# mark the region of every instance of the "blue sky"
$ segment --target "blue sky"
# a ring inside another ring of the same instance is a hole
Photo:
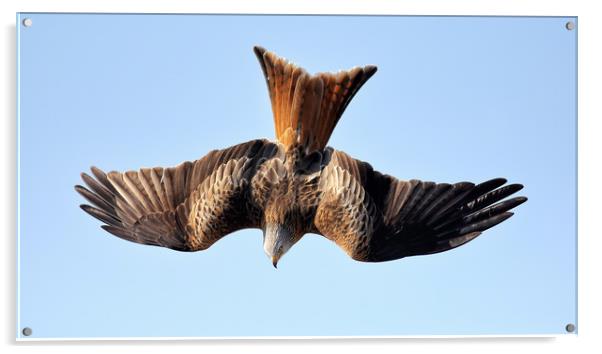
[[[394,17],[20,14],[33,20],[31,28],[19,27],[19,273],[18,328],[32,327],[34,337],[261,336],[479,334],[526,334],[563,333],[566,323],[576,323],[576,150],[576,31],[565,30],[566,18],[448,17]],[[331,138],[330,145],[402,179],[416,178],[440,182],[479,181],[499,176],[524,184],[529,201],[517,209],[514,217],[465,246],[445,253],[378,264],[357,263],[321,236],[307,235],[284,257],[275,271],[262,251],[261,230],[238,231],[202,253],[183,253],[121,241],[100,229],[99,223],[77,208],[83,201],[72,188],[92,164],[107,170],[125,170],[156,166],[170,166],[200,157],[208,151],[261,137],[273,138],[270,104],[261,71],[251,50],[257,43],[315,72],[345,69],[356,65],[375,64],[380,69],[353,100]]]

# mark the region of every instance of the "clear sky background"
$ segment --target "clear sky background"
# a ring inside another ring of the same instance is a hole
[[[19,270],[18,327],[32,327],[33,337],[264,336],[483,334],[530,334],[563,333],[566,323],[576,323],[576,75],[576,32],[564,28],[567,18],[441,17],[360,17],[149,15],[85,15],[21,14],[34,20],[32,28],[19,27]],[[322,236],[306,235],[281,261],[276,271],[262,251],[260,230],[244,230],[225,238],[205,252],[183,253],[125,242],[101,230],[98,222],[77,208],[84,201],[72,188],[80,182],[79,173],[94,165],[109,171],[173,165],[198,158],[210,150],[261,137],[273,138],[271,111],[264,80],[251,48],[257,43],[313,71],[335,71],[365,64],[376,64],[380,71],[367,83],[347,109],[329,144],[371,164],[378,170],[404,179],[417,178],[439,182],[480,181],[499,176],[524,184],[529,201],[515,210],[517,215],[463,247],[436,255],[375,264],[355,262]]]

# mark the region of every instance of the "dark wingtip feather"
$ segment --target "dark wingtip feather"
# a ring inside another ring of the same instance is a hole
[[[119,225],[120,221],[116,218],[108,213],[102,210],[86,204],[81,204],[80,208],[93,217],[107,224],[115,225]]]
[[[91,166],[90,169],[92,173],[96,176],[101,175],[106,175],[106,173],[101,169],[95,166]]]
[[[505,200],[499,203],[485,209],[483,210],[490,209],[493,211],[497,211],[494,213],[496,214],[510,210],[521,204],[522,204],[527,201],[527,198],[522,196],[518,196],[520,197],[516,197],[509,199]]]
[[[510,210],[523,203],[528,199],[525,197],[515,197],[498,203],[494,205],[481,209],[463,217],[463,223],[468,224],[473,224],[492,217],[503,213]]]
[[[490,183],[489,181],[476,187],[469,197],[468,203],[459,209],[466,214],[479,211],[521,190],[523,186],[519,184],[512,184],[499,187],[490,188],[500,182]]]
[[[516,184],[511,184],[507,186],[507,187],[512,189],[512,193],[515,193],[523,189],[525,187],[521,184],[515,183]]]
[[[512,212],[505,212],[496,215],[487,219],[471,224],[464,227],[459,231],[460,234],[471,233],[469,232],[477,231],[481,232],[499,224],[515,214]]]
[[[116,192],[113,187],[107,179],[105,175],[97,175],[98,180],[97,180],[85,173],[81,173],[81,178],[90,189],[98,196],[108,202],[112,201]],[[89,192],[86,189],[83,194],[82,191],[78,190],[79,193],[89,200],[85,192]]]
[[[503,199],[523,189],[523,186],[519,184],[508,184],[510,185],[503,186],[478,197],[483,199],[484,203],[485,202],[489,201],[489,205],[490,204]],[[487,205],[481,205],[482,207]],[[477,203],[478,205],[482,203]]]
[[[507,183],[507,179],[502,177],[497,177],[499,178],[494,178],[487,181],[482,184],[495,184],[499,186],[503,185],[503,184]]]
[[[88,185],[90,185],[89,181],[94,179],[92,177],[83,171],[80,175],[81,179]]]
[[[80,204],[79,207],[83,210],[89,213],[89,209],[92,208],[90,205],[84,204]]]
[[[102,199],[92,192],[86,188],[80,185],[75,185],[74,189],[77,192],[87,200],[92,203],[101,208],[109,204],[105,203],[107,202],[102,201]]]
[[[104,185],[107,183],[108,183],[107,176],[108,174],[101,169],[94,166],[91,166],[90,171],[91,169],[92,174],[95,176],[98,181]]]
[[[528,198],[524,196],[520,196],[518,197],[512,198],[517,201],[517,204],[514,206],[517,206],[521,204],[522,204],[528,200]]]
[[[108,174],[102,170],[94,166],[91,166],[90,170],[95,177],[97,179],[95,180],[92,178],[85,174],[81,174],[83,179],[86,175],[88,179],[84,179],[85,183],[92,187],[89,182],[90,181],[95,184],[99,184],[106,189],[112,193],[117,195],[117,192],[113,185],[112,185],[108,179]]]
[[[503,185],[507,182],[507,179],[503,178],[494,178],[487,181],[481,183],[475,186],[474,191],[475,189],[475,193],[481,194],[486,193],[495,189]]]
[[[102,198],[102,196],[94,193],[82,186],[76,184],[75,190],[89,202],[94,206],[100,208],[102,211],[115,218],[117,218],[115,211],[115,207]]]

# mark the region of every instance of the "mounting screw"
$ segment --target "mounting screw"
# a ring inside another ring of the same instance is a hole
[[[573,333],[575,330],[575,325],[571,323],[570,323],[566,325],[565,330],[569,333]]]
[[[31,336],[32,334],[32,329],[28,327],[24,327],[26,328],[23,328],[22,333],[24,336]]]
[[[22,24],[26,27],[31,27],[33,23],[32,19],[30,18],[25,18],[24,20],[23,18]]]
[[[569,30],[569,31],[574,29],[575,27],[575,26],[574,22],[570,21],[568,21],[565,25],[566,29]]]

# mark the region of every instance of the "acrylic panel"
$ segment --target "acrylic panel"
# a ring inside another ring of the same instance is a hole
[[[321,16],[281,15],[107,14],[21,13],[17,15],[18,91],[18,242],[17,334],[19,339],[209,337],[495,335],[554,335],[577,331],[576,128],[577,18],[571,17]],[[137,170],[142,167],[170,167],[202,157],[210,151],[259,138],[275,139],[272,112],[265,80],[252,48],[258,44],[306,68],[310,72],[332,72],[370,63],[379,70],[354,96],[327,144],[372,165],[374,169],[398,178],[453,183],[462,181],[481,182],[500,176],[525,186],[519,193],[530,199],[514,209],[515,215],[467,244],[445,252],[384,262],[357,262],[333,243],[313,232],[304,237],[274,267],[264,253],[261,229],[237,230],[202,252],[183,252],[124,241],[100,229],[101,224],[78,208],[86,201],[73,189],[93,164],[106,171]]]

